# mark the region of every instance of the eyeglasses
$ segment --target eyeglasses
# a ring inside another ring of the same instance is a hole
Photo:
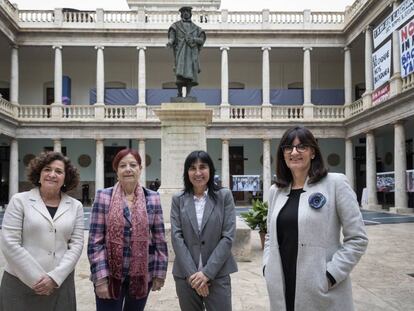
[[[282,152],[288,154],[292,153],[294,148],[296,148],[296,150],[298,153],[302,153],[306,152],[309,148],[309,146],[301,143],[302,144],[292,145],[285,145],[281,146]]]

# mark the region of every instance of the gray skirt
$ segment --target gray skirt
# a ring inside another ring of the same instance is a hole
[[[76,311],[76,301],[74,277],[74,271],[69,275],[59,288],[57,288],[50,296],[38,295],[29,287],[22,282],[16,277],[5,271],[2,280],[0,290],[0,311],[69,311]]]

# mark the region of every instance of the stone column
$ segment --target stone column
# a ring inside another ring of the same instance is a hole
[[[380,210],[381,206],[378,203],[377,197],[376,176],[376,156],[375,139],[373,131],[369,131],[366,135],[366,184],[367,198],[368,204],[364,207],[367,209],[376,210]]]
[[[351,50],[349,47],[345,47],[344,50],[344,89],[345,105],[348,105],[352,103],[352,71],[351,54]]]
[[[11,50],[11,62],[10,83],[10,102],[13,104],[19,104],[19,59],[18,46],[13,46]]]
[[[355,190],[355,179],[354,166],[353,145],[352,141],[350,138],[346,138],[348,139],[345,139],[345,169],[346,175],[352,188]]]
[[[365,31],[365,84],[366,90],[362,97],[363,97],[363,101],[364,109],[370,108],[372,105],[372,100],[371,96],[373,89],[373,83],[372,60],[373,45],[372,38],[372,27],[368,26]]]
[[[269,196],[269,192],[271,184],[271,164],[270,143],[270,139],[263,139],[263,200],[264,202],[268,201]]]
[[[222,51],[221,56],[221,105],[228,105],[229,80],[228,73],[228,53],[229,47],[221,47],[220,50]]]
[[[104,78],[104,47],[102,46],[96,46],[95,48],[97,51],[97,60],[96,81],[96,104],[104,104],[105,79]]]
[[[394,212],[403,211],[407,211],[408,207],[407,187],[406,180],[406,169],[407,171],[406,154],[405,131],[403,122],[399,121],[394,124],[394,161],[395,183],[395,205]],[[409,211],[413,211],[410,208]]]
[[[221,175],[222,185],[223,187],[230,188],[230,181],[229,162],[229,140],[225,139],[222,139],[222,164],[221,171],[222,177]]]
[[[95,192],[97,192],[97,190],[105,188],[104,187],[104,140],[102,139],[96,139],[96,157],[95,178]]]
[[[55,51],[55,56],[54,75],[54,104],[62,104],[62,46],[52,46]]]
[[[18,193],[19,187],[19,170],[18,149],[18,142],[16,139],[12,139],[10,143],[10,156],[9,177],[9,201],[13,195],[17,193]]]
[[[145,187],[146,187],[146,149],[145,140],[143,139],[139,139],[139,145],[138,149],[140,157],[141,157],[141,164],[142,168],[141,169],[140,184]]]
[[[146,47],[137,47],[138,53],[139,53],[138,58],[138,89],[139,105],[146,105],[146,64],[145,55]]]
[[[54,152],[62,152],[62,144],[61,139],[55,139],[53,140],[54,146]]]
[[[269,55],[269,51],[272,49],[269,47],[262,47],[263,54],[262,57],[262,95],[263,105],[270,105],[270,74]]]
[[[310,51],[313,49],[310,47],[304,47],[303,49],[304,53],[303,70],[303,83],[304,101],[304,105],[308,105],[311,104],[311,66]]]
[[[393,96],[397,95],[402,92],[402,82],[400,64],[400,58],[399,35],[399,31],[395,30],[392,35],[392,45],[393,67],[393,74],[390,80],[390,95]],[[393,10],[394,12],[399,5],[400,0],[394,0],[393,3]]]

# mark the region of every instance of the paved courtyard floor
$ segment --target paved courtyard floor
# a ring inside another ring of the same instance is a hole
[[[414,277],[408,275],[414,273],[414,223],[402,223],[400,224],[385,224],[366,227],[370,240],[367,252],[352,273],[353,288],[356,311],[394,311],[399,310],[403,311],[414,310]],[[252,261],[239,263],[239,272],[232,275],[233,299],[233,311],[239,311],[252,310],[256,311],[269,310],[267,293],[264,280],[261,273],[262,250],[257,232],[252,232],[252,250],[253,256]],[[76,283],[78,311],[95,311],[95,305],[92,285],[89,279],[89,267],[85,247],[76,270]],[[151,311],[171,311],[180,310],[175,292],[174,282],[171,273],[172,266],[170,262],[165,287],[159,292],[151,293],[146,310]],[[4,258],[0,253],[0,273],[2,276],[4,264]],[[88,231],[85,231],[85,246],[87,239]]]

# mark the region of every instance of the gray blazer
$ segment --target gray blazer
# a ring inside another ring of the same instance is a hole
[[[172,272],[174,276],[181,278],[186,278],[197,272],[200,255],[201,254],[203,267],[201,271],[211,280],[224,276],[237,271],[237,266],[235,261],[231,252],[232,245],[235,235],[236,225],[235,208],[233,198],[230,190],[223,188],[215,192],[216,196],[216,203],[208,196],[205,207],[202,221],[201,230],[199,231],[197,222],[193,195],[180,193],[173,196],[171,212],[171,225],[172,245],[175,252],[175,259]]]
[[[327,177],[315,184],[308,185],[306,181],[304,188],[305,192],[300,195],[298,217],[298,249],[296,283],[295,310],[318,311],[323,310],[328,311],[333,310],[349,311],[354,310],[351,285],[349,274],[366,250],[368,241],[356,196],[343,174],[329,173]],[[277,218],[280,211],[287,201],[290,188],[278,189],[274,184],[271,188],[269,199],[268,228],[265,243],[263,263],[265,267],[265,277],[270,300],[271,310],[286,311],[284,292],[283,270],[282,269],[277,236]],[[327,201],[321,209],[315,209],[309,206],[308,199],[310,195],[319,191],[326,197]],[[336,284],[329,289],[326,272],[327,271],[335,278]],[[341,240],[341,228],[343,235]]]

